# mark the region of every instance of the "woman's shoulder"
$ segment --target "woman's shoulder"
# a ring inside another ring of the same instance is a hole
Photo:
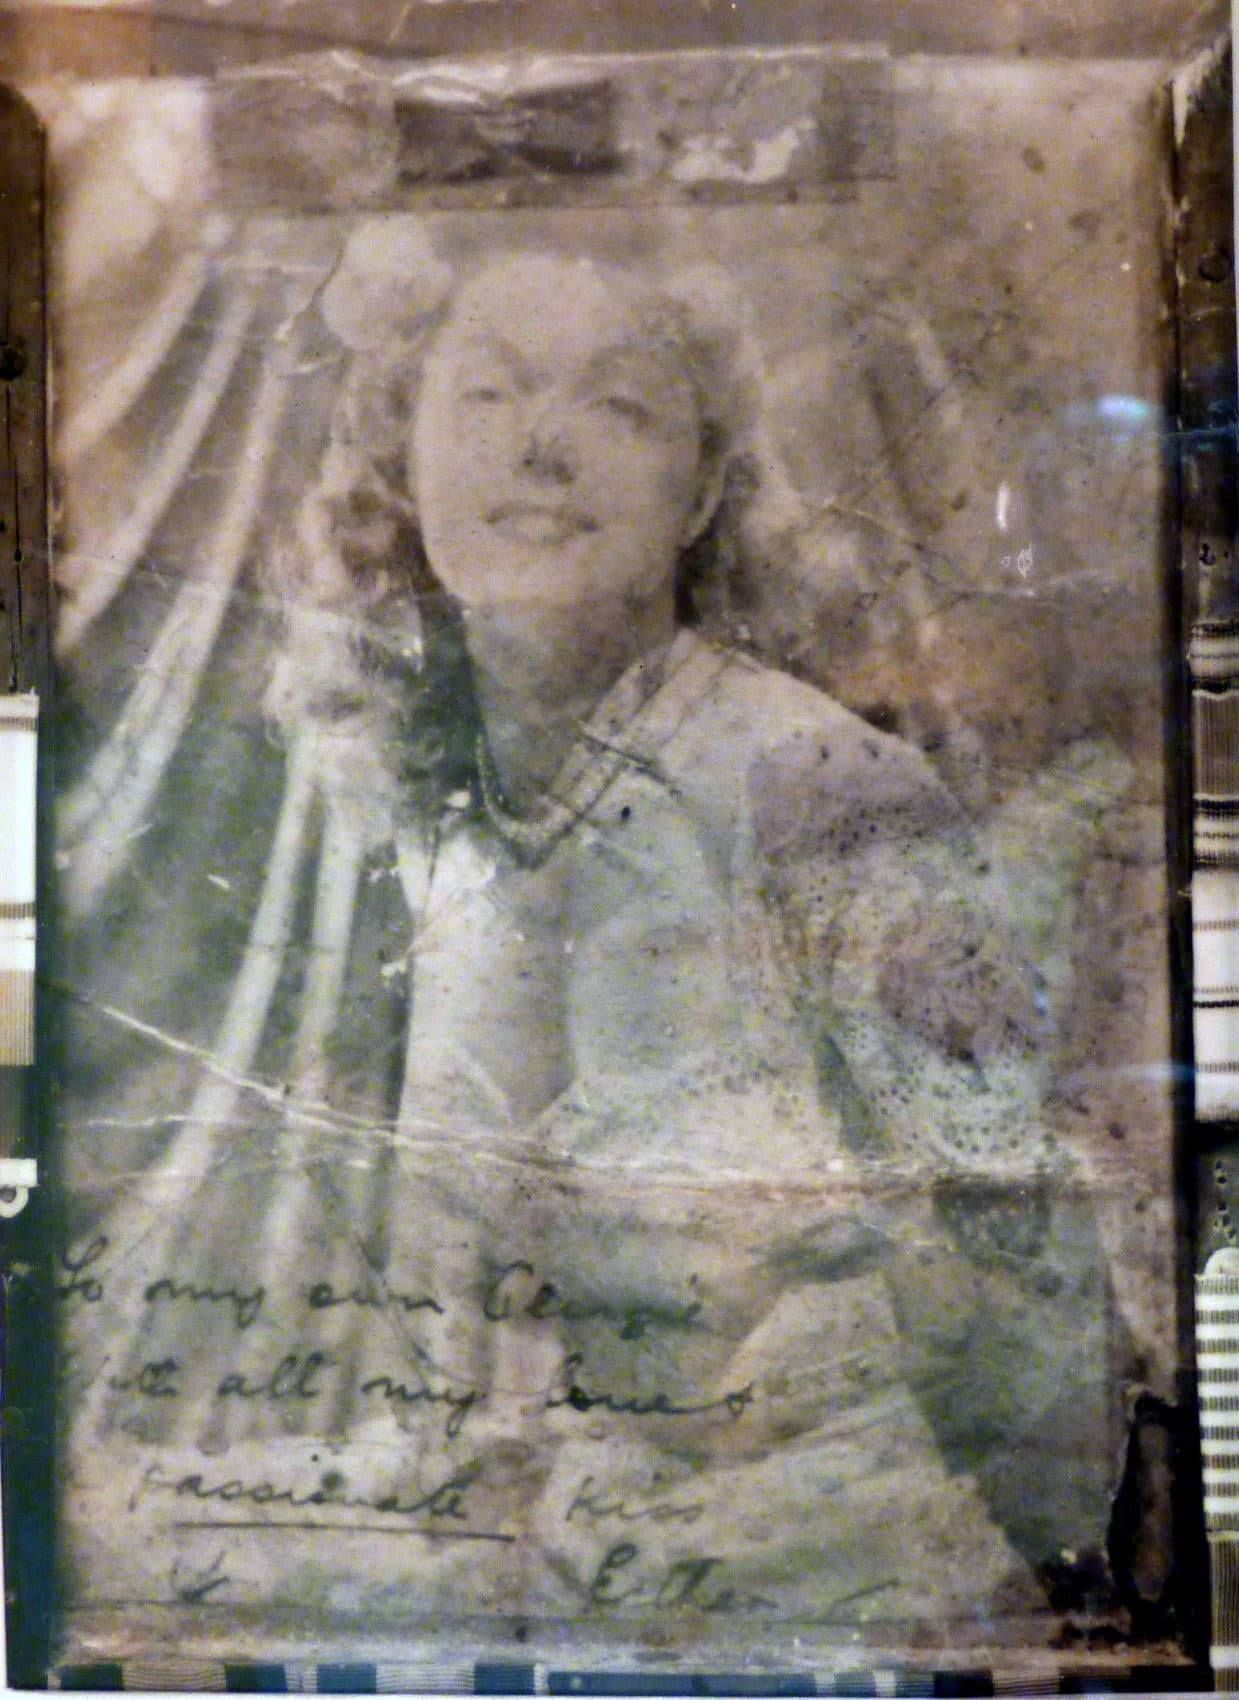
[[[951,796],[922,751],[898,736],[876,728],[822,689],[745,654],[688,634],[692,642],[685,647],[686,662],[693,675],[691,719],[699,736],[730,752],[737,765],[783,766],[802,778],[806,770],[829,774],[832,788],[845,778],[861,782],[866,793],[889,786],[927,791],[947,800]]]
[[[691,792],[721,793],[730,807],[743,806],[765,851],[776,858],[818,853],[847,856],[885,844],[933,840],[969,855],[973,833],[963,810],[921,751],[897,736],[875,728],[824,691],[743,654],[686,634],[691,641],[677,645],[680,661],[667,693],[664,724],[673,730],[660,755]]]

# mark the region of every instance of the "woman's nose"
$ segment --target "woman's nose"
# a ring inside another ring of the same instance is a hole
[[[553,410],[543,409],[531,417],[526,425],[520,464],[522,472],[530,477],[550,484],[569,485],[576,476],[575,458],[561,418]]]

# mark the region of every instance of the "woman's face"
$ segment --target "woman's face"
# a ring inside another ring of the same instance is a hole
[[[415,424],[410,469],[425,545],[435,576],[468,609],[498,608],[524,602],[565,607],[602,598],[637,606],[663,594],[673,585],[678,555],[694,530],[701,470],[699,416],[690,383],[669,347],[643,322],[638,304],[587,263],[528,256],[493,268],[466,286],[427,358]]]

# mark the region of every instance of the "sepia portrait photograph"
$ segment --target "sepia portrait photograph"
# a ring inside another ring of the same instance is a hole
[[[1169,1607],[1178,1488],[1158,1412],[1180,1378],[1164,744],[1170,711],[1159,340],[1161,141],[1145,84],[1116,64],[991,64],[809,49],[403,62],[326,52],[217,74],[32,89],[48,138],[55,589],[53,1086],[57,1367],[55,1534],[65,1660],[366,1658],[449,1670],[486,1657],[697,1668],[1048,1663],[1067,1655],[1179,1658]]]

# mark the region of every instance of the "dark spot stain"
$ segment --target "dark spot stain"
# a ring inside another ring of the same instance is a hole
[[[1068,220],[1069,227],[1084,237],[1091,239],[1096,237],[1101,225],[1103,215],[1095,208],[1083,208],[1072,214]]]
[[[1028,145],[1022,150],[1021,158],[1025,166],[1034,173],[1044,173],[1046,169],[1046,161],[1039,149],[1032,145]]]
[[[630,805],[625,804],[621,808],[619,812],[621,820],[626,822],[631,818],[632,810]]]
[[[2,342],[0,346],[0,380],[6,383],[11,382],[22,376],[26,369],[26,358],[24,349],[18,343]]]
[[[1203,255],[1198,264],[1198,273],[1201,279],[1212,284],[1221,284],[1227,282],[1233,274],[1233,261],[1229,250],[1222,244]],[[3,350],[0,348],[0,363],[3,360]],[[4,376],[2,364],[0,364],[0,376]]]
[[[898,733],[900,721],[897,709],[891,704],[884,702],[878,702],[862,707],[859,711],[861,718],[877,730],[888,733]],[[870,747],[870,754],[877,753]]]
[[[961,512],[967,507],[969,500],[969,491],[966,489],[959,489],[951,499],[950,506],[954,512]]]

